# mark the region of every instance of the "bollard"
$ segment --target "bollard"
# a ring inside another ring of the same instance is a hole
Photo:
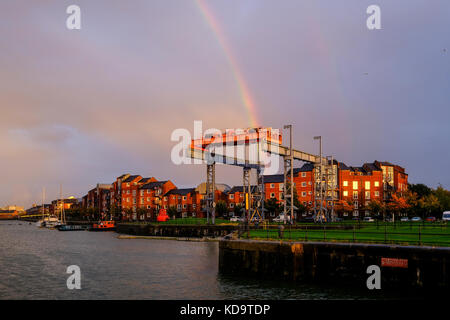
[[[283,225],[279,225],[278,229],[278,233],[279,239],[283,239],[284,226]]]

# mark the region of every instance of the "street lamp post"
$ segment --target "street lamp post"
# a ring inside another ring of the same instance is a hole
[[[294,194],[293,190],[294,186],[293,177],[293,168],[294,164],[293,151],[292,130],[292,125],[286,125],[282,128],[287,129],[289,129],[290,140],[289,149],[289,155],[288,160],[289,164],[290,184],[290,216],[290,220],[291,224],[293,223],[294,213]],[[284,184],[285,182],[284,188],[287,188],[287,179],[285,179]],[[286,209],[287,199],[285,199],[285,215],[286,213]],[[285,159],[285,171],[286,169],[286,161]],[[287,197],[287,195],[285,192],[285,196]],[[286,177],[286,172],[285,175]]]

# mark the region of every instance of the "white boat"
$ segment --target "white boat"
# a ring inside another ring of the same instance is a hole
[[[44,227],[51,228],[55,228],[60,225],[62,224],[60,220],[56,217],[52,216],[53,217],[49,217],[42,221],[41,226]]]

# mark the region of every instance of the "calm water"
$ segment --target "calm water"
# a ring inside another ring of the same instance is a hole
[[[162,240],[131,240],[117,239],[117,234],[112,232],[99,233],[83,231],[71,232],[62,232],[40,228],[26,222],[10,221],[0,221],[0,299],[344,299],[377,298],[386,296],[376,296],[371,292],[349,292],[346,288],[335,287],[329,288],[277,282],[224,277],[218,274],[218,242],[193,242]],[[81,290],[68,290],[66,284],[67,277],[66,268],[70,265],[78,265],[81,269]]]

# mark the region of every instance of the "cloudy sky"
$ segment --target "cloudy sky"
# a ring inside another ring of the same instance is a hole
[[[205,166],[175,166],[169,158],[174,143],[169,139],[173,130],[183,127],[193,132],[193,120],[202,120],[204,128],[241,128],[250,126],[252,116],[263,126],[279,128],[289,123],[294,125],[294,147],[314,154],[318,147],[312,136],[323,135],[324,152],[354,167],[373,160],[391,161],[406,168],[411,182],[450,188],[450,2],[446,0],[375,1],[381,8],[381,30],[368,30],[366,9],[374,1],[356,0],[337,1],[327,0],[145,0],[44,0],[38,1],[2,0],[0,6],[0,171],[0,205],[14,204],[27,206],[40,201],[42,186],[47,189],[47,201],[56,197],[62,183],[65,195],[82,196],[97,183],[111,182],[124,172],[171,180],[181,187],[195,186],[205,179]],[[75,3],[81,7],[81,30],[68,30],[66,7]],[[217,180],[231,185],[241,183],[240,169],[219,167]],[[251,118],[242,95],[243,85],[254,106]]]

